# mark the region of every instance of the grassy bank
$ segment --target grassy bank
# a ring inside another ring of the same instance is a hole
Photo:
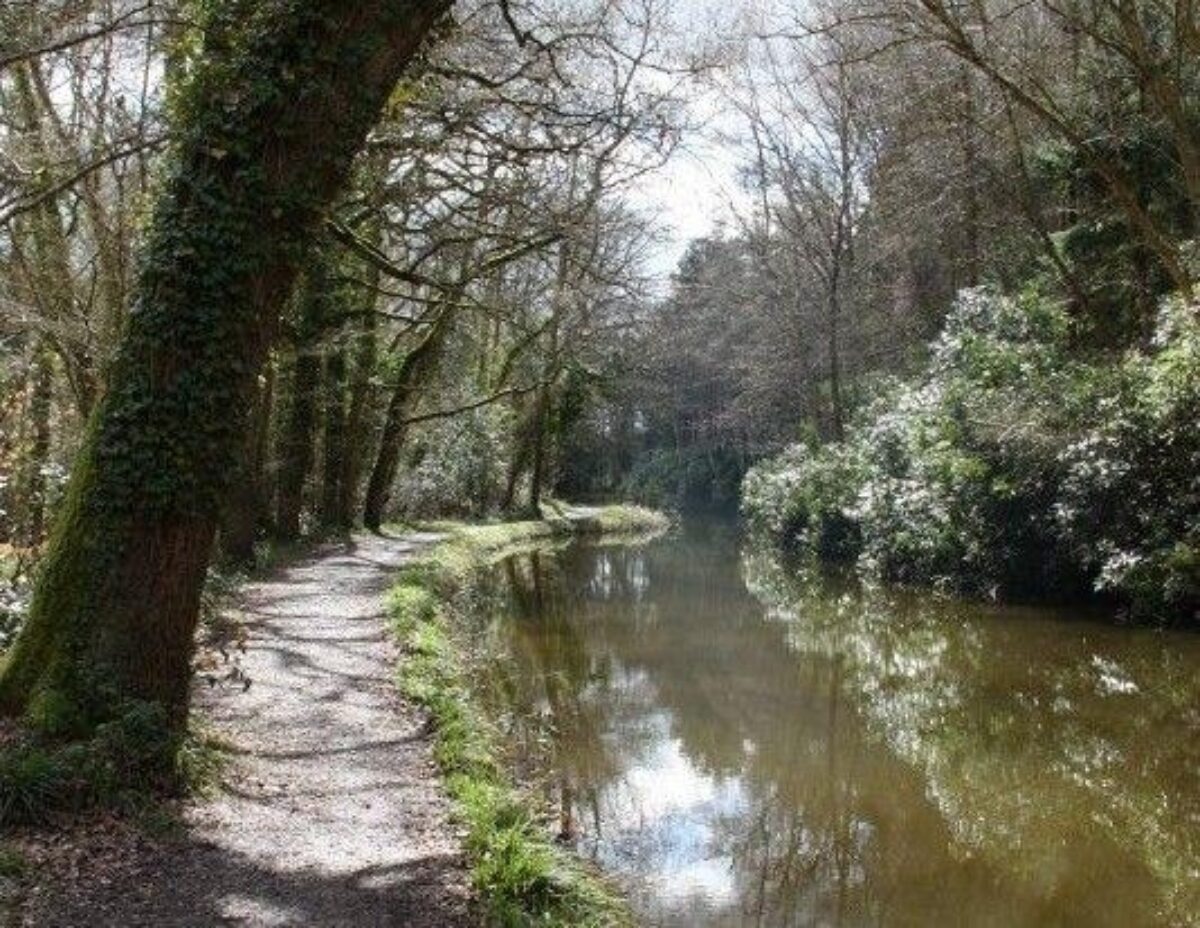
[[[467,527],[447,526],[445,539],[402,571],[390,598],[391,619],[405,650],[398,681],[404,694],[430,711],[436,727],[434,753],[459,816],[467,830],[466,847],[471,863],[473,881],[492,920],[504,925],[606,926],[631,923],[620,895],[568,850],[556,844],[540,820],[536,803],[515,785],[498,760],[496,736],[467,685],[466,656],[455,635],[455,612],[464,607],[463,595],[475,571],[525,546],[580,536],[616,536],[661,531],[668,525],[660,514],[633,507],[615,506],[598,509],[564,509],[544,520]]]

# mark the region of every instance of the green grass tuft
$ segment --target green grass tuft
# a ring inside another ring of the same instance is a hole
[[[29,869],[29,862],[21,850],[8,844],[0,844],[0,879],[16,879],[22,877]]]
[[[226,754],[216,740],[201,734],[179,735],[173,731],[160,707],[146,703],[133,703],[115,720],[99,726],[88,740],[52,740],[26,732],[0,749],[0,826],[40,823],[56,813],[70,813],[100,807],[132,811],[143,808],[157,796],[191,791],[204,792],[217,780]]]

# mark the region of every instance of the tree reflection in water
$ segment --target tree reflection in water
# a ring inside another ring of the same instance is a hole
[[[773,556],[747,549],[740,558],[733,537],[707,529],[637,547],[583,547],[514,557],[481,580],[473,636],[480,655],[479,687],[503,727],[517,772],[546,791],[565,839],[623,879],[646,922],[685,925],[831,925],[1200,924],[1200,638],[1120,628],[1058,612],[965,604],[910,592],[867,589],[841,579],[784,569]]]

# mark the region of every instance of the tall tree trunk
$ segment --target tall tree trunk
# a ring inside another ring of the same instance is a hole
[[[351,378],[349,405],[346,417],[346,441],[341,461],[343,470],[339,480],[341,498],[339,508],[343,515],[345,529],[353,526],[364,461],[368,450],[363,438],[368,429],[368,415],[374,392],[372,381],[376,366],[377,350],[374,315],[368,312],[356,341],[353,370]]]
[[[334,345],[325,357],[324,396],[325,400],[322,479],[322,492],[320,510],[321,524],[328,529],[341,529],[346,527],[348,513],[342,509],[343,494],[341,488],[341,481],[344,474],[343,460],[345,449],[347,411],[346,406],[346,366],[345,349],[340,345]]]
[[[550,386],[546,385],[539,392],[536,402],[536,412],[533,439],[530,494],[530,511],[534,518],[539,516],[546,471],[546,445],[548,438],[550,409],[551,405]]]
[[[501,503],[501,510],[506,513],[512,513],[516,507],[517,495],[521,479],[529,463],[536,419],[535,413],[532,409],[528,414],[521,416],[518,421],[514,436],[512,454],[507,473],[505,490]]]
[[[318,398],[321,376],[321,360],[318,343],[330,300],[330,280],[324,250],[318,247],[313,250],[299,289],[295,356],[293,360],[289,402],[280,443],[275,535],[283,541],[293,541],[300,537],[306,485],[314,464]]]
[[[53,365],[49,348],[40,338],[35,348],[31,376],[31,388],[28,415],[30,431],[28,452],[23,463],[26,478],[21,481],[21,490],[18,495],[24,502],[20,542],[28,547],[34,547],[42,541],[45,532],[46,494],[47,489],[46,470],[49,463],[51,443],[51,417],[53,394]]]
[[[272,530],[273,498],[274,483],[269,472],[272,432],[275,415],[278,377],[276,360],[272,355],[266,362],[259,395],[261,400],[253,426],[253,473],[257,483],[257,497],[259,501],[258,524],[260,529]]]
[[[0,707],[49,732],[82,731],[122,710],[132,699],[159,703],[179,725],[186,713],[199,596],[215,533],[217,510],[238,449],[255,380],[299,262],[319,215],[343,183],[355,152],[420,42],[448,6],[447,0],[275,0],[255,6],[233,51],[210,57],[181,103],[175,157],[160,194],[147,238],[125,333],[70,484],[41,572],[27,622],[0,676]]]
[[[235,569],[251,569],[256,564],[255,545],[259,515],[259,501],[256,487],[251,474],[251,450],[247,441],[247,447],[243,450],[241,458],[235,465],[235,478],[227,494],[219,516],[219,533],[218,558],[221,563]]]
[[[364,525],[373,532],[381,528],[392,486],[398,470],[401,451],[408,426],[406,420],[414,398],[421,385],[437,366],[454,311],[447,307],[442,309],[439,316],[421,342],[411,350],[402,362],[388,407],[376,459],[370,478],[364,503]]]
[[[233,568],[247,569],[255,566],[256,558],[254,547],[260,524],[263,520],[266,503],[264,488],[265,438],[268,431],[273,397],[273,379],[268,365],[268,376],[256,394],[252,410],[252,427],[247,430],[235,467],[236,471],[221,507],[219,527],[220,557]]]
[[[567,308],[572,246],[569,239],[564,239],[559,245],[551,312],[552,316],[547,332],[547,356],[550,363],[544,381],[536,396],[533,419],[531,478],[529,508],[533,518],[539,518],[543,486],[546,474],[547,441],[554,401],[554,386],[561,372],[559,365],[560,333],[562,320]],[[576,185],[576,178],[573,164],[569,195],[573,199]]]
[[[838,279],[835,275],[829,294],[829,329],[828,336],[831,420],[831,438],[836,442],[844,439],[844,405],[842,377],[840,333],[841,321],[841,308]]]

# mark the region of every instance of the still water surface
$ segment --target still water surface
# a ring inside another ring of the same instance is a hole
[[[747,549],[728,528],[706,524],[641,546],[578,547],[511,558],[485,579],[474,635],[481,653],[479,687],[503,721],[518,772],[543,786],[559,816],[563,837],[621,882],[645,924],[691,926],[744,925],[1083,926],[1200,925],[1200,636],[1120,627],[1075,612],[969,604],[785,571],[772,556]]]

